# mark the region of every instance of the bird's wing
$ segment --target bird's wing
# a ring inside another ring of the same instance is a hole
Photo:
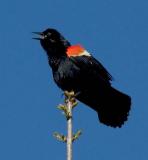
[[[93,57],[91,56],[76,56],[74,57],[70,57],[71,61],[72,60],[74,64],[78,66],[81,70],[82,71],[86,73],[91,76],[92,74],[92,77],[95,73],[95,76],[99,77],[99,78],[108,83],[110,83],[110,80],[111,82],[113,78],[112,77],[109,73],[103,66],[100,62]]]

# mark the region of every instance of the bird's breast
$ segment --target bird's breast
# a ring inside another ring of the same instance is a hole
[[[53,72],[53,76],[56,83],[62,90],[66,90],[70,91],[72,90],[76,90],[78,86],[80,74],[79,68],[72,63],[69,59],[67,59],[62,61],[61,61],[59,65],[57,70]]]

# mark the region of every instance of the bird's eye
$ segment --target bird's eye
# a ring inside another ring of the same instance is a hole
[[[47,35],[44,35],[44,38],[47,38]]]
[[[44,38],[46,38],[52,35],[50,34],[52,33],[46,33],[48,34],[44,34]]]

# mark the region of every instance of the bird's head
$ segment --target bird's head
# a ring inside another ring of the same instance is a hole
[[[40,42],[42,46],[45,50],[45,51],[50,52],[56,52],[54,51],[61,52],[65,52],[66,48],[70,46],[70,44],[57,30],[50,28],[46,29],[45,31],[41,32],[33,32],[33,33],[38,35],[40,37],[34,38],[32,39],[40,40]]]

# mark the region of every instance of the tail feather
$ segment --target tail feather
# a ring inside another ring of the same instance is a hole
[[[121,127],[127,119],[127,118],[129,114],[131,103],[131,98],[127,95],[113,88],[112,87],[109,93],[106,97],[106,100],[102,102],[102,106],[100,107],[98,111],[98,115],[100,122],[101,122],[109,126],[116,127]]]
[[[90,92],[83,92],[78,96],[78,100],[79,100],[87,105],[93,109],[97,111],[100,122],[112,127],[121,127],[127,119],[127,118],[129,114],[131,103],[131,98],[127,95],[111,87],[110,87],[103,92],[97,94],[97,91]]]

